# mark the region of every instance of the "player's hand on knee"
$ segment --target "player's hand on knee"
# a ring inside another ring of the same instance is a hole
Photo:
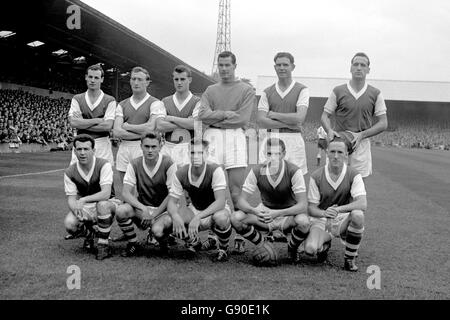
[[[146,210],[143,210],[143,217],[141,223],[142,227],[145,229],[151,226],[152,218],[152,216],[149,209],[150,208],[146,208]]]
[[[186,229],[184,225],[184,221],[182,219],[179,215],[174,215],[172,218],[173,229],[173,233],[179,238],[182,239],[188,236],[187,235]]]
[[[198,235],[198,231],[200,224],[200,218],[197,216],[195,216],[191,221],[189,224],[189,236],[192,238],[196,237]]]

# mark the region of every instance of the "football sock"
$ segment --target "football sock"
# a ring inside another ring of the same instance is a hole
[[[118,223],[119,226],[122,231],[125,235],[125,236],[129,243],[130,242],[135,242],[137,241],[136,232],[135,234],[133,223],[131,219],[127,219],[127,220],[119,222]]]
[[[260,232],[253,227],[255,226],[250,226],[250,227],[248,230],[244,231],[246,233],[241,233],[241,234],[243,237],[251,242],[256,245],[260,244],[263,239],[263,238]]]
[[[107,214],[109,215],[98,216],[98,243],[101,244],[108,244],[108,240],[111,229],[111,224],[112,226],[113,219],[111,214]]]
[[[291,237],[288,243],[288,249],[290,250],[294,250],[299,247],[300,244],[305,240],[309,233],[309,230],[307,233],[303,233],[302,231],[295,228],[293,228],[291,232]]]
[[[232,231],[231,225],[225,230],[220,230],[216,228],[214,228],[214,231],[218,238],[219,242],[219,248],[225,250],[225,252],[228,248],[228,245],[229,241]]]
[[[364,229],[364,227],[360,229],[353,228],[352,226],[349,226],[346,233],[346,240],[345,255],[345,259],[354,259],[357,255],[357,251],[360,245]]]

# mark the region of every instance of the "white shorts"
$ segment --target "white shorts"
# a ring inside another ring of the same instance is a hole
[[[207,229],[211,229],[212,225],[212,217],[213,215],[208,216],[208,217],[201,219],[200,228],[203,230]],[[188,207],[194,214],[195,215],[199,214],[199,212],[191,203]],[[231,217],[231,210],[227,202],[225,205],[225,210],[227,210]]]
[[[129,163],[135,158],[139,157],[143,155],[141,147],[141,143],[140,140],[134,141],[122,140],[119,147],[116,157],[116,168],[118,171],[125,172]]]
[[[229,169],[243,167],[247,167],[247,140],[244,132],[242,128],[234,129],[224,129],[208,128],[205,132],[203,138],[209,142],[209,155],[208,160],[224,166],[225,169]]]
[[[181,143],[177,144],[169,142],[166,141],[161,149],[161,154],[169,156],[174,162],[178,167],[185,165],[190,163],[190,153],[189,151],[190,143]]]
[[[99,138],[95,138],[95,157],[104,159],[111,163],[111,166],[114,166],[114,160],[112,150],[112,146],[109,137],[103,137]],[[77,162],[77,159],[73,148],[72,150],[72,156],[70,164]]]
[[[263,139],[259,149],[259,159],[260,163],[265,163],[266,159],[265,155],[267,139],[270,137],[275,137],[281,139],[285,143],[286,149],[286,153],[285,160],[286,160],[296,165],[300,168],[303,175],[304,175],[308,172],[304,140],[301,133],[280,132],[268,132],[268,136]]]
[[[343,224],[346,220],[348,217],[350,213],[348,212],[344,212],[346,213],[340,213],[335,217],[337,218],[331,219],[328,223],[326,218],[323,218],[309,217],[311,225],[311,228],[318,228],[329,233],[332,237],[335,237],[340,238],[342,230],[341,229]]]
[[[361,174],[363,178],[368,176],[372,174],[372,167],[371,146],[370,139],[362,139],[359,145],[349,157],[350,166],[354,168]]]
[[[83,215],[83,221],[87,220],[92,222],[97,223],[97,202],[93,202],[89,203],[86,203],[83,207],[82,211]],[[112,198],[107,200],[111,203],[115,206],[115,210],[121,204],[122,204],[121,200],[114,198]]]

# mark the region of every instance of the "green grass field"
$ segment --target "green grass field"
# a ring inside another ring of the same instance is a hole
[[[190,259],[181,244],[172,251],[170,257],[160,257],[156,249],[148,247],[144,256],[123,259],[119,254],[126,243],[113,243],[113,258],[98,262],[92,255],[82,251],[82,239],[64,240],[63,220],[68,210],[63,189],[63,171],[41,172],[62,169],[69,163],[70,153],[0,154],[0,299],[235,299],[285,299],[289,300],[310,299],[450,299],[450,251],[449,246],[450,224],[450,153],[426,150],[401,150],[373,147],[374,175],[368,180],[368,210],[366,214],[366,229],[358,258],[359,272],[351,273],[342,270],[344,246],[335,238],[326,264],[317,264],[314,259],[305,257],[304,262],[298,265],[289,264],[285,243],[276,243],[283,264],[275,268],[259,268],[252,265],[249,251],[243,255],[231,255],[227,263],[215,263],[210,260],[212,253],[202,252]],[[67,290],[67,267],[77,265],[81,270],[81,290]],[[381,269],[381,289],[368,290],[366,283],[369,276],[365,269],[375,264]],[[314,171],[316,146],[308,143],[307,148],[309,171]],[[119,230],[115,222],[112,235],[119,235]],[[138,235],[144,240],[145,232]],[[29,175],[11,176],[39,172]]]

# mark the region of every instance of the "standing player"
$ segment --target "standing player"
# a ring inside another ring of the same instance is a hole
[[[369,138],[378,134],[386,130],[388,124],[386,112],[386,106],[380,90],[366,83],[366,76],[370,71],[370,61],[368,57],[365,53],[360,52],[355,54],[351,61],[351,66],[350,70],[352,77],[350,81],[346,84],[341,85],[334,88],[324,107],[324,111],[321,118],[322,124],[324,128],[327,132],[329,141],[333,140],[339,131],[351,131],[354,137],[353,144],[354,151],[350,158],[351,166],[361,173],[363,178],[368,177],[372,172],[372,166],[371,147]],[[331,128],[330,118],[334,114],[335,122],[335,127]],[[378,121],[373,125],[373,119],[374,115]]]
[[[136,67],[131,70],[130,84],[133,93],[131,97],[120,102],[117,107],[114,125],[114,134],[116,138],[120,138],[121,141],[116,158],[116,167],[119,172],[121,182],[123,182],[125,172],[129,163],[135,158],[142,156],[141,138],[147,134],[154,131],[156,127],[156,119],[165,116],[165,111],[163,103],[159,100],[147,93],[147,88],[150,83],[150,77],[148,71],[141,67]]]
[[[202,96],[199,117],[203,124],[210,127],[204,132],[204,139],[210,141],[209,150],[211,160],[223,166],[227,172],[228,178],[228,183],[234,208],[237,208],[237,203],[240,193],[247,165],[247,143],[244,128],[250,120],[251,114],[255,104],[255,93],[251,86],[235,77],[236,61],[236,57],[232,52],[224,51],[218,55],[218,67],[220,79],[219,83],[209,86]],[[236,237],[235,246],[238,252],[244,252],[244,240]]]
[[[344,268],[349,271],[358,271],[355,261],[364,230],[364,213],[367,206],[366,193],[362,176],[356,169],[347,166],[348,155],[353,147],[340,137],[335,137],[329,144],[327,152],[328,158],[328,164],[316,170],[311,175],[308,194],[308,210],[312,223],[310,232],[305,244],[305,253],[312,255],[318,253],[318,259],[321,263],[326,259],[331,243],[332,236],[341,238],[345,245],[345,259]]]
[[[307,165],[304,141],[301,132],[309,104],[309,89],[302,84],[297,82],[292,79],[292,73],[295,68],[294,58],[290,53],[284,52],[278,52],[274,58],[274,67],[278,78],[277,82],[264,90],[259,101],[257,119],[259,128],[263,128],[268,129],[268,136],[276,136],[283,140],[286,144],[286,160],[298,166],[302,171],[304,176],[307,172]],[[265,140],[261,145],[260,157],[263,162],[265,160],[264,151]],[[271,134],[271,132],[276,132],[276,134]]]
[[[306,188],[302,170],[292,163],[285,161],[286,147],[282,139],[274,138],[269,138],[266,142],[265,150],[268,161],[264,164],[260,164],[252,168],[243,185],[238,205],[241,210],[232,214],[232,224],[238,233],[255,245],[260,245],[263,240],[260,230],[268,231],[279,230],[286,234],[291,230],[291,238],[288,244],[288,252],[295,263],[299,258],[297,250],[299,246],[306,237],[309,227],[309,220],[307,214]],[[261,195],[261,203],[255,207],[250,205],[249,198],[257,189]]]
[[[317,130],[318,142],[317,147],[318,145],[317,162],[317,166],[320,166],[320,164],[322,156],[322,150],[326,156],[327,142],[327,134],[323,127],[321,125]]]
[[[179,169],[173,179],[168,206],[168,211],[172,219],[171,223],[164,226],[167,231],[171,226],[174,232],[178,237],[183,238],[189,237],[191,244],[191,250],[195,250],[196,244],[199,243],[198,232],[204,230],[212,230],[217,235],[218,241],[218,251],[215,261],[223,261],[227,260],[228,256],[227,252],[229,239],[231,235],[232,231],[230,220],[230,209],[226,203],[226,190],[227,186],[225,174],[221,166],[206,161],[209,143],[205,140],[194,140],[193,138],[190,150],[191,156],[191,160],[190,164],[184,166]],[[191,204],[187,207],[179,204],[180,199],[184,196],[185,190],[191,199]]]
[[[95,139],[95,156],[99,158],[104,158],[114,165],[114,161],[109,134],[113,126],[115,116],[116,104],[115,98],[104,93],[101,89],[101,85],[104,79],[104,72],[101,65],[98,64],[88,67],[85,77],[88,89],[85,93],[75,95],[72,99],[68,115],[71,126],[77,129],[77,134],[88,134]],[[75,162],[77,158],[74,151],[72,154],[71,164]]]
[[[121,256],[135,256],[138,252],[137,238],[133,226],[133,222],[140,228],[144,230],[150,227],[160,219],[167,209],[168,193],[171,184],[171,180],[177,169],[177,168],[170,158],[159,153],[162,143],[160,134],[149,133],[141,139],[141,147],[143,155],[132,160],[128,165],[124,178],[122,195],[125,203],[117,208],[116,218],[118,223],[128,242],[127,247]],[[136,186],[137,196],[132,192]]]
[[[73,142],[74,147],[74,151],[78,161],[72,164],[65,170],[64,179],[65,190],[68,200],[68,204],[70,211],[66,217],[64,222],[67,232],[75,237],[81,236],[86,237],[83,247],[90,250],[93,249],[94,235],[93,225],[98,223],[98,243],[96,259],[103,260],[111,255],[108,244],[108,239],[110,232],[117,203],[114,199],[111,199],[111,187],[113,183],[113,173],[111,163],[104,159],[95,157],[95,140],[90,136],[85,134],[81,134],[76,136]]]
[[[156,122],[157,130],[165,133],[165,142],[160,152],[171,157],[178,167],[189,163],[189,147],[190,141],[194,136],[194,114],[198,115],[198,110],[200,106],[200,98],[193,95],[189,89],[190,84],[192,81],[191,71],[187,66],[180,65],[175,67],[172,73],[174,85],[176,92],[172,95],[162,99],[167,115],[163,118],[158,118]]]

